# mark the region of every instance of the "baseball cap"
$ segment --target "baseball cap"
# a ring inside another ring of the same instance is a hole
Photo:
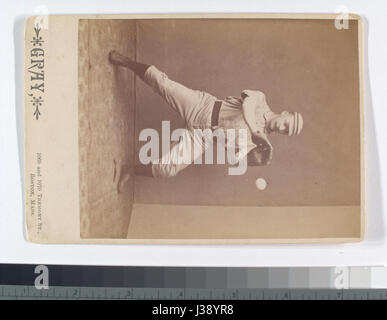
[[[301,114],[297,112],[295,112],[291,114],[292,116],[290,121],[289,122],[289,130],[288,135],[291,136],[298,135],[301,133],[303,126],[303,118]]]

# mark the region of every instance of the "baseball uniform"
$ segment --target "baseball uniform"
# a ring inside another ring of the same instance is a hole
[[[256,111],[256,121],[259,129],[264,132],[267,117],[270,115],[271,111],[265,100],[264,96],[261,92],[252,90],[246,90],[242,91],[241,97],[237,97],[229,96],[222,100],[218,118],[217,125],[213,126],[211,121],[215,102],[219,101],[215,96],[203,91],[190,89],[176,82],[169,79],[166,74],[160,71],[154,66],[150,66],[145,73],[144,81],[168,103],[186,122],[186,130],[181,131],[178,141],[172,142],[170,152],[164,155],[159,159],[152,161],[152,173],[154,177],[171,177],[175,176],[182,170],[192,163],[199,157],[201,158],[206,149],[212,146],[205,142],[202,136],[195,134],[195,129],[199,129],[203,130],[208,129],[213,130],[220,129],[225,131],[229,129],[235,129],[235,141],[226,141],[226,145],[233,145],[238,150],[243,149],[239,145],[238,129],[246,130],[247,134],[247,153],[256,147],[252,140],[250,131],[244,119],[242,107],[243,101],[247,96],[255,99],[257,104]]]

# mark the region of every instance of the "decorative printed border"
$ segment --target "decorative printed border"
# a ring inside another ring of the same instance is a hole
[[[31,98],[30,102],[33,109],[33,118],[38,120],[42,114],[41,109],[44,103],[45,77],[45,50],[44,46],[45,42],[41,34],[41,27],[37,22],[34,27],[34,34],[31,41],[30,41],[33,46],[30,52],[30,64],[27,71],[30,74],[29,85],[30,83],[28,96],[32,97]]]

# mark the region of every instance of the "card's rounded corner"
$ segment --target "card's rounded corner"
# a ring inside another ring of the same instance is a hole
[[[35,23],[35,21],[40,17],[37,15],[30,15],[32,16],[27,16],[25,19],[25,26],[28,26]]]
[[[353,20],[357,20],[360,24],[363,24],[364,22],[364,17],[360,16],[362,15],[356,14],[350,14],[350,18]]]
[[[40,237],[35,234],[31,234],[31,231],[30,233],[27,227],[25,230],[24,239],[28,242],[34,244],[46,244]]]

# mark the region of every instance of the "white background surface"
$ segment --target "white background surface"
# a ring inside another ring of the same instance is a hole
[[[304,0],[258,1],[180,1],[155,1],[83,0],[49,1],[20,0],[6,1],[2,0],[0,14],[1,49],[0,144],[0,263],[67,264],[137,265],[194,266],[307,266],[366,265],[371,266],[387,264],[387,248],[386,239],[387,219],[384,209],[383,191],[387,185],[387,127],[385,123],[387,116],[387,87],[386,83],[387,69],[387,2],[382,0],[366,1],[362,0],[342,1],[338,2],[329,0],[313,1]],[[160,13],[252,12],[259,13],[333,13],[344,4],[351,13],[360,14],[365,19],[366,71],[366,160],[367,217],[366,240],[359,244],[331,245],[210,246],[135,246],[123,245],[119,246],[95,245],[38,245],[29,243],[24,239],[22,184],[21,167],[23,163],[23,122],[23,20],[26,16],[40,13],[35,10],[43,5],[47,7],[50,14]]]

